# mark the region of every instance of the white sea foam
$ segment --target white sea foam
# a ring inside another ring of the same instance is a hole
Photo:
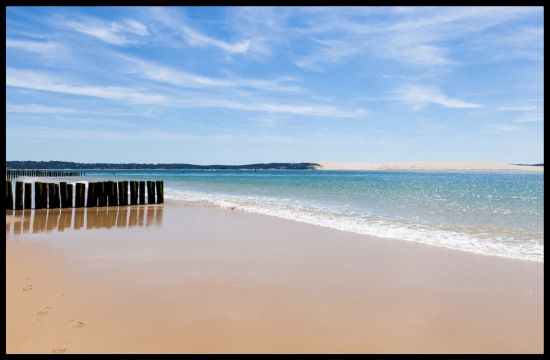
[[[524,240],[507,239],[493,234],[471,234],[448,230],[443,230],[421,224],[408,224],[385,218],[361,217],[335,212],[323,207],[302,203],[297,200],[255,196],[239,196],[227,194],[215,194],[165,188],[165,198],[186,201],[204,201],[225,208],[233,208],[243,211],[268,215],[329,228],[382,238],[397,239],[435,246],[487,255],[542,262],[544,251],[544,245]]]

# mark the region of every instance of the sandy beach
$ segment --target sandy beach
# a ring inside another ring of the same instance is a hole
[[[205,204],[167,200],[165,204],[123,208],[101,208],[27,211],[6,218],[7,302],[7,353],[424,353],[543,353],[543,264],[456,251],[397,240],[379,239],[267,216],[219,208]]]
[[[480,163],[458,162],[444,162],[422,161],[414,162],[399,162],[377,163],[345,163],[323,162],[315,162],[321,165],[317,170],[440,170],[444,171],[451,170],[458,170],[463,171],[467,170],[478,171],[501,171],[499,170],[511,171],[544,172],[544,166],[534,166],[516,165],[501,163]]]

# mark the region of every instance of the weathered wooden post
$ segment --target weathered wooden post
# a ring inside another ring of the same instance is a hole
[[[60,185],[60,192],[61,208],[66,208],[67,206],[67,183],[65,182],[60,182],[59,187]]]
[[[139,204],[145,204],[145,181],[139,181]]]
[[[110,206],[117,206],[119,205],[119,198],[118,194],[117,183],[115,182],[111,182],[111,186],[112,200],[112,205],[110,203]]]
[[[12,183],[9,179],[7,182],[6,180],[6,210],[13,210],[13,194]]]
[[[52,209],[59,208],[59,201],[60,203],[59,196],[59,184],[53,183],[48,183],[48,190],[49,204],[49,208]]]
[[[88,183],[88,187],[87,200],[86,207],[96,207],[97,205],[97,199],[95,191],[95,183],[91,182]]]
[[[105,182],[98,182],[95,187],[96,193],[98,200],[98,206],[101,207],[106,206],[105,186]]]
[[[23,196],[24,192],[23,187],[23,182],[16,181],[15,194],[15,210],[22,210],[23,208]]]
[[[54,195],[57,209],[58,208],[60,208],[60,188],[59,184],[55,183],[54,184]]]
[[[46,183],[42,183],[42,194],[41,196],[42,208],[48,208],[48,184]]]
[[[81,183],[77,183],[76,185],[75,202],[75,207],[78,208],[84,207],[85,201],[85,184]]]
[[[135,205],[137,204],[138,194],[138,183],[135,181],[130,181],[130,203],[131,205]]]
[[[163,181],[156,181],[156,187],[157,199],[157,203],[163,203]]]
[[[124,200],[124,204],[127,205],[129,204],[128,191],[129,182],[127,181],[123,181],[123,188]]]
[[[53,209],[57,208],[57,207],[54,194],[54,185],[57,185],[53,183],[49,183],[47,184],[48,188],[48,207],[49,209]]]
[[[25,183],[24,185],[25,189],[25,193],[24,204],[25,209],[31,209],[32,207],[32,184],[30,183]]]
[[[44,208],[43,199],[43,187],[41,182],[35,182],[35,209],[40,209]]]
[[[71,208],[73,207],[73,184],[67,184],[67,194],[66,203],[66,207]]]
[[[153,181],[147,181],[148,202],[150,204],[155,204],[155,186]]]
[[[124,193],[124,185],[123,181],[119,181],[117,184],[118,188],[118,197],[119,205],[127,205],[127,202],[125,202]]]
[[[113,197],[112,192],[112,181],[108,181],[103,184],[105,184],[104,187],[106,202],[106,206],[112,206],[113,199],[111,198]]]

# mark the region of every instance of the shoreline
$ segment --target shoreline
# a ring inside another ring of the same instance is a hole
[[[499,171],[522,172],[544,172],[544,166],[517,165],[498,163],[483,163],[461,162],[440,162],[418,161],[416,162],[399,162],[377,163],[346,163],[324,162],[318,162],[321,166],[316,170],[345,170],[350,171],[373,170],[382,171],[386,170],[413,171]]]
[[[96,227],[73,230],[10,234],[7,238],[7,353],[26,352],[237,353],[246,352],[387,353],[428,352],[441,353],[464,352],[543,352],[543,263],[485,256],[394,240],[379,239],[258,214],[223,209],[216,206],[167,200],[164,206],[145,206],[134,227],[107,221],[116,213],[104,207],[85,216],[99,216],[90,222]],[[67,211],[60,211],[60,220]]]

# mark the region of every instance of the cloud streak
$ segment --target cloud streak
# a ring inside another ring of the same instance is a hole
[[[54,42],[48,41],[17,40],[15,39],[6,39],[6,48],[10,48],[29,52],[38,54],[44,56],[51,56],[58,52],[61,48],[60,44]]]
[[[156,20],[176,31],[190,46],[197,47],[214,47],[229,53],[245,53],[249,50],[251,45],[249,40],[245,40],[232,43],[209,36],[195,29],[187,24],[182,17],[170,12],[162,8],[154,8],[150,10],[150,15]]]
[[[282,78],[271,80],[266,80],[236,77],[232,78],[218,78],[203,76],[146,61],[131,57],[125,56],[118,56],[118,58],[123,60],[126,64],[123,71],[128,71],[139,77],[154,81],[181,87],[192,88],[245,88],[265,91],[288,92],[299,92],[300,88],[296,86],[288,84],[290,78]]]
[[[72,30],[95,38],[107,43],[115,45],[127,45],[139,42],[137,38],[148,36],[149,32],[146,26],[135,20],[128,19],[118,22],[107,22],[99,19],[87,17],[77,20],[78,21],[68,20],[60,21],[59,24],[64,27]]]
[[[438,88],[430,86],[414,85],[409,85],[401,88],[395,92],[396,98],[401,101],[412,106],[413,110],[417,111],[422,109],[431,104],[435,104],[449,108],[478,108],[482,106],[480,104],[468,102],[464,100],[450,97],[441,92]]]
[[[134,88],[111,86],[94,86],[67,84],[60,81],[55,77],[39,72],[29,70],[13,69],[8,68],[6,72],[6,85],[9,86],[33,90],[45,91],[61,93],[73,95],[87,96],[113,100],[117,100],[131,103],[152,104],[167,104],[168,98],[162,95],[155,95]]]

